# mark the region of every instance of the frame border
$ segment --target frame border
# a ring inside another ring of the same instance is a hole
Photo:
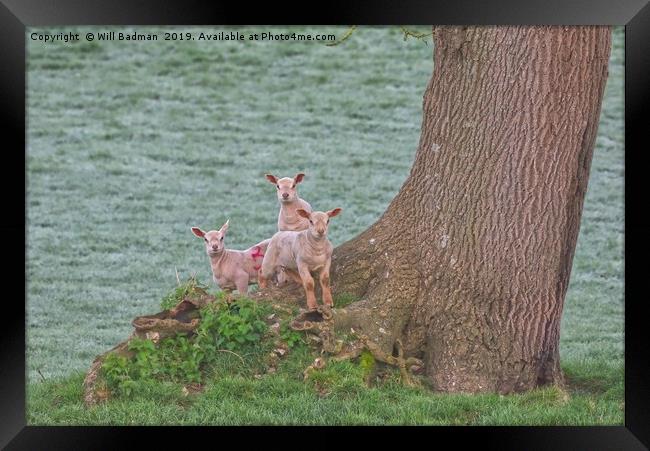
[[[170,2],[115,0],[109,3],[96,0],[39,1],[35,0],[0,0],[0,58],[3,68],[0,72],[0,90],[3,102],[2,123],[17,148],[23,148],[23,159],[18,152],[4,152],[11,157],[10,167],[22,167],[25,192],[27,188],[26,159],[26,26],[82,25],[209,25],[217,23],[242,24],[263,24],[273,17],[281,24],[309,23],[313,24],[352,23],[379,25],[396,22],[409,24],[538,25],[625,25],[625,147],[625,192],[626,206],[645,202],[644,166],[639,162],[645,130],[650,122],[650,4],[645,0],[592,0],[588,6],[577,0],[482,2],[460,0],[444,5],[417,0],[402,1],[398,6],[388,0],[376,0],[370,8],[338,0],[319,6],[318,16],[306,14],[307,9],[297,6],[286,12],[271,4],[250,5],[219,2],[178,1]],[[643,339],[647,321],[642,311],[642,296],[631,297],[635,292],[648,294],[642,282],[644,265],[625,264],[625,426],[551,427],[437,427],[435,442],[443,435],[457,444],[476,443],[483,447],[505,449],[644,449],[650,446],[650,408],[650,376],[647,366],[649,354]],[[25,362],[27,289],[25,279],[23,307],[8,296],[5,300],[5,326],[0,332],[1,357],[0,366],[0,448],[8,444],[7,449],[40,449],[46,442],[48,448],[94,448],[142,445],[177,435],[180,428],[108,427],[50,427],[26,426],[25,409]],[[11,176],[0,177],[0,185],[10,209],[0,227],[6,236],[14,236],[20,230],[24,233],[25,247],[16,240],[8,240],[12,262],[23,260],[27,269],[26,250],[27,235],[25,198],[15,194],[15,180],[20,180],[21,174],[16,169]],[[639,210],[625,209],[625,262],[630,263],[647,255],[650,250],[647,233],[650,223]],[[8,265],[7,280],[19,279],[18,265]],[[185,427],[181,430],[198,434],[213,432],[209,428]],[[381,437],[381,431],[373,427],[372,434]],[[431,433],[427,428],[417,428],[418,432]]]

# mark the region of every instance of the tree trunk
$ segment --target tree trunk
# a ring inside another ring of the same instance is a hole
[[[424,96],[421,138],[410,175],[381,218],[359,236],[335,249],[331,274],[334,293],[351,293],[363,299],[336,314],[341,327],[356,327],[387,352],[392,353],[397,339],[402,341],[405,354],[425,360],[425,370],[435,389],[443,391],[496,391],[502,393],[525,390],[548,383],[562,383],[559,361],[559,326],[577,238],[607,72],[611,36],[609,27],[434,27],[434,70]]]

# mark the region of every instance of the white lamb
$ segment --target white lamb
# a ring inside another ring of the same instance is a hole
[[[235,289],[242,295],[247,294],[249,285],[258,281],[258,273],[261,267],[261,262],[267,249],[270,239],[265,240],[243,251],[225,249],[225,237],[229,224],[229,220],[217,231],[213,230],[206,232],[196,226],[191,228],[193,234],[205,241],[206,252],[210,258],[210,263],[214,280],[221,289],[228,291]]]
[[[297,209],[296,213],[308,221],[309,229],[301,231],[279,231],[271,239],[262,262],[262,266],[259,276],[259,284],[261,288],[266,287],[267,282],[279,269],[284,269],[285,273],[305,288],[308,308],[312,310],[318,308],[314,290],[315,285],[312,273],[317,272],[322,290],[323,303],[331,307],[333,303],[329,282],[329,272],[333,247],[327,236],[329,218],[336,216],[342,211],[339,207],[327,212],[309,212],[303,209]]]

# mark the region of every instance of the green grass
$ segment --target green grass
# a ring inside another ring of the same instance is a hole
[[[244,248],[274,233],[277,207],[274,190],[262,174],[291,175],[300,170],[308,174],[299,191],[316,209],[343,208],[344,212],[331,223],[330,238],[335,246],[355,236],[380,216],[408,173],[420,134],[422,96],[433,66],[431,45],[412,39],[405,42],[397,28],[360,27],[344,45],[330,48],[318,43],[236,42],[99,42],[44,45],[28,40],[27,258],[28,420],[29,424],[229,424],[233,423],[476,424],[623,424],[623,29],[615,29],[610,68],[579,239],[562,321],[561,357],[569,382],[568,397],[549,388],[517,396],[433,394],[392,384],[371,388],[360,386],[355,368],[340,367],[345,380],[335,382],[328,396],[298,378],[308,358],[292,360],[275,375],[258,380],[222,372],[197,397],[183,398],[178,385],[144,387],[132,400],[116,400],[89,410],[81,406],[80,372],[86,371],[94,357],[129,336],[133,317],[159,311],[161,299],[176,285],[176,269],[183,280],[195,273],[199,280],[210,280],[210,268],[201,242],[191,234],[189,227],[216,228],[230,217],[229,247]],[[347,28],[325,28],[341,35]],[[324,31],[302,27],[295,31]]]
[[[531,425],[567,425],[620,424],[623,413],[621,375],[615,369],[608,373],[598,372],[617,382],[615,388],[604,392],[595,387],[579,392],[566,392],[554,387],[534,390],[524,394],[504,396],[493,394],[470,395],[466,394],[433,394],[425,388],[410,388],[391,381],[379,387],[366,388],[358,371],[350,370],[351,364],[338,364],[320,379],[331,379],[324,391],[286,374],[269,375],[257,380],[242,376],[223,376],[208,383],[201,394],[183,395],[182,385],[170,383],[139,384],[131,397],[113,400],[88,409],[82,404],[82,374],[77,373],[63,380],[29,385],[30,406],[27,421],[33,425],[51,424],[90,425],[209,424],[222,425],[245,424],[318,424],[341,425],[349,424],[392,425],[408,424]],[[332,374],[340,376],[332,381]]]

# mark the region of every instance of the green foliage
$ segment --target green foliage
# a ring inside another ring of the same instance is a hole
[[[217,301],[209,304],[200,310],[201,321],[194,335],[178,334],[174,337],[163,338],[157,345],[152,340],[135,338],[130,341],[128,349],[133,355],[131,359],[110,353],[105,360],[102,370],[108,385],[115,394],[132,394],[135,381],[170,381],[182,383],[201,382],[205,370],[210,366],[216,364],[221,357],[221,350],[240,351],[249,350],[260,342],[268,327],[262,319],[268,311],[267,307],[258,305],[254,300],[242,298],[233,302]],[[194,281],[192,287],[200,286]]]
[[[183,382],[199,382],[201,373],[199,369],[200,361],[200,349],[190,346],[189,341],[186,337],[180,335],[164,339],[157,346],[150,340],[136,338],[131,341],[128,348],[134,355],[130,358],[115,354],[108,354],[102,366],[102,374],[108,386],[114,394],[131,395],[138,381],[168,380]]]
[[[204,362],[206,355],[205,350],[191,339],[184,335],[178,334],[177,336],[161,340],[158,347],[152,351],[153,357],[150,361],[152,365],[159,365],[159,367],[153,367],[150,372],[144,373],[145,379],[149,375],[158,376],[164,379],[181,382],[199,382],[201,379],[201,366]]]
[[[163,297],[160,303],[160,307],[165,311],[174,307],[186,297],[196,293],[197,289],[206,291],[209,288],[205,285],[201,284],[195,277],[191,277],[184,283],[176,287],[169,293]]]
[[[127,396],[131,394],[133,384],[133,380],[130,373],[130,366],[127,357],[112,353],[106,356],[102,366],[102,371],[108,386],[113,392],[118,391],[127,395]]]
[[[304,333],[299,332],[294,330],[289,327],[289,321],[282,321],[280,328],[280,336],[283,341],[287,343],[287,345],[290,349],[293,348],[299,344],[305,344]]]
[[[235,350],[256,344],[261,338],[268,328],[266,324],[263,320],[264,309],[258,306],[256,302],[244,298],[230,304],[220,304],[218,309],[214,312],[209,309],[204,314],[202,320],[206,322],[206,330],[213,332],[216,339],[216,344],[218,347],[230,350]]]

